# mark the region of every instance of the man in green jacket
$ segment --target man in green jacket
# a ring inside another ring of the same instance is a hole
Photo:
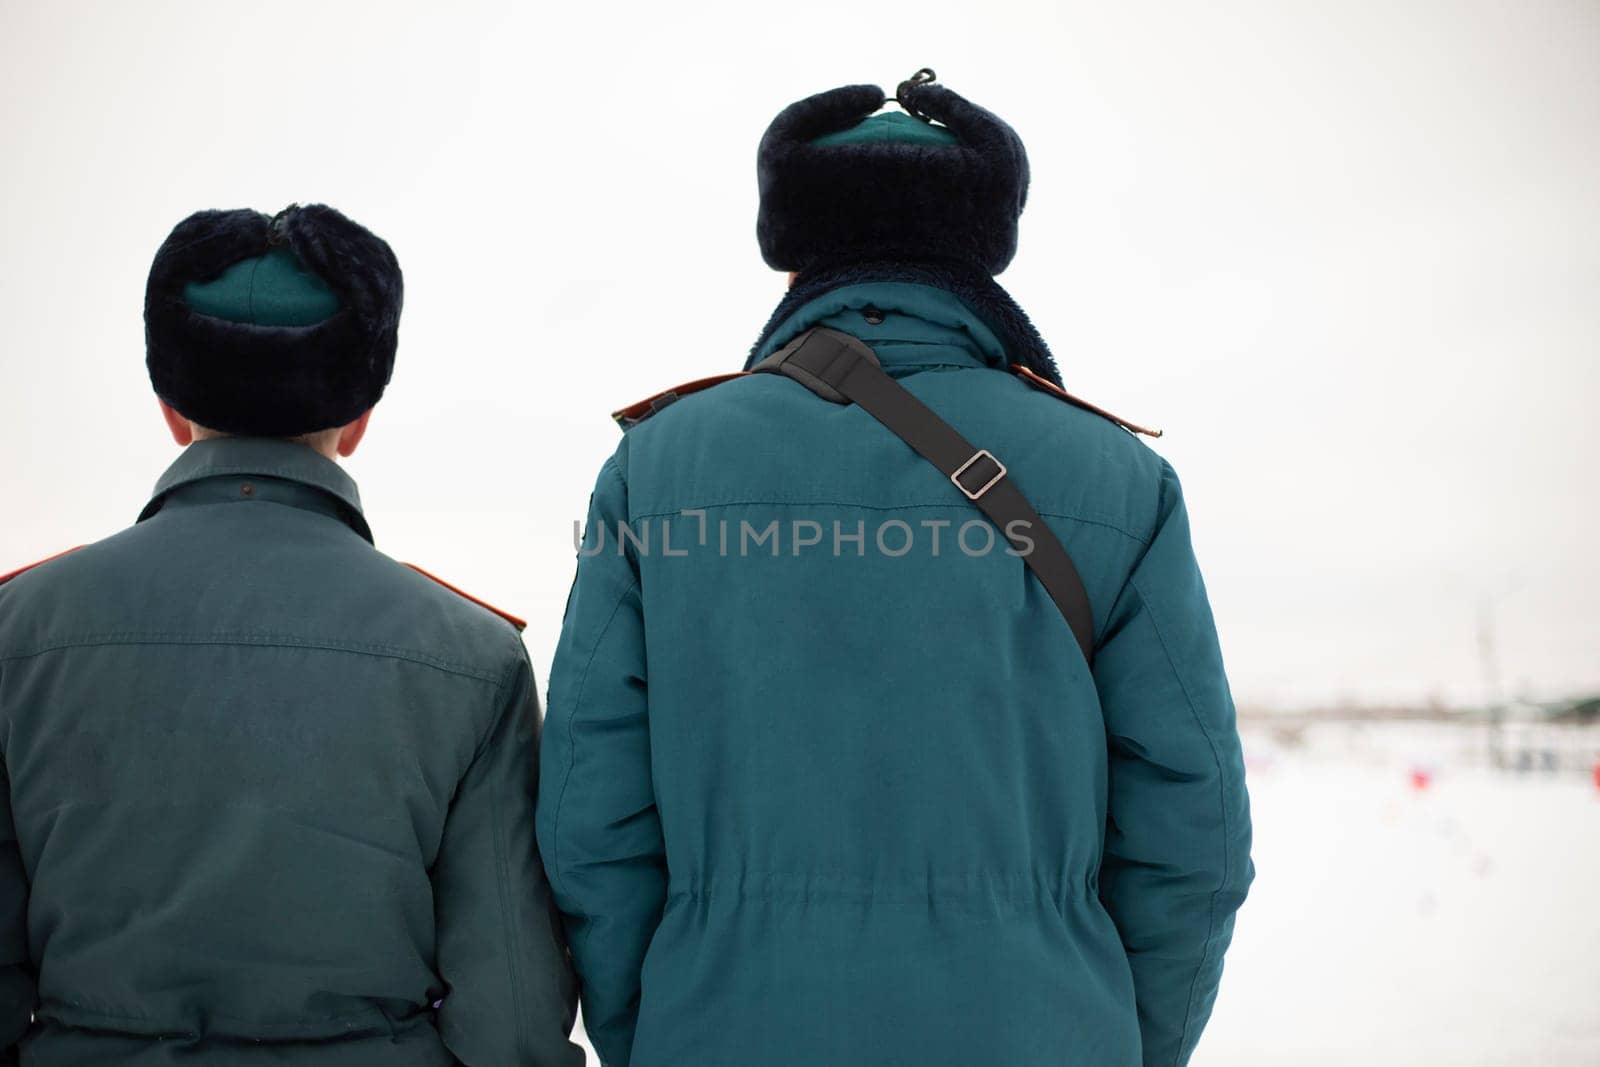
[[[1118,421],[1067,394],[1044,342],[993,278],[1011,260],[1028,182],[1026,154],[1011,127],[921,74],[899,87],[903,113],[876,114],[886,97],[876,86],[849,86],[798,102],[775,119],[759,149],[761,247],[769,265],[796,275],[746,364],[751,368],[811,337],[857,337],[884,373],[989,456],[964,472],[938,469],[858,403],[835,403],[780,373],[733,374],[694,382],[621,411],[626,434],[599,474],[551,682],[538,837],[579,970],[586,1028],[607,1067],[1175,1067],[1187,1061],[1210,1014],[1234,920],[1251,878],[1249,817],[1234,713],[1174,471]],[[1088,619],[1081,645],[1060,606],[973,502],[995,486],[1026,498],[1077,566]],[[649,339],[657,347],[698,343],[689,327]]]
[[[514,621],[377,552],[353,482],[334,460],[355,450],[392,371],[402,293],[400,269],[387,244],[330,208],[312,205],[267,217],[252,211],[202,212],[180,223],[156,255],[146,296],[147,363],[174,439],[185,448],[131,529],[0,580],[0,732],[5,780],[0,809],[0,1061],[45,1067],[181,1064],[322,1067],[570,1067],[584,1058],[569,1041],[576,995],[533,836],[539,715],[534,680]]]

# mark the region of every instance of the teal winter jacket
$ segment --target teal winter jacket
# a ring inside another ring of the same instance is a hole
[[[337,465],[298,443],[227,438],[194,444],[172,465],[136,526],[0,584],[0,1062],[39,1067],[157,1067],[163,1065],[333,1067],[573,1067],[583,1054],[567,1040],[576,994],[533,837],[538,719],[535,684],[518,632],[507,622],[375,550],[352,481]]]
[[[846,330],[871,344],[886,369],[973,442],[997,455],[1070,552],[1086,584],[1099,636],[1092,672],[1055,604],[995,531],[945,477],[859,408],[830,404],[782,376],[753,374],[683,397],[630,429],[599,473],[551,681],[538,818],[539,840],[578,969],[586,1027],[607,1066],[630,1067],[1176,1067],[1188,1060],[1212,1007],[1234,918],[1252,875],[1248,808],[1233,709],[1178,482],[1170,466],[1121,427],[1014,377],[996,335],[954,296],[916,283],[870,283],[839,288],[805,305],[766,342],[773,349],[814,324]]]

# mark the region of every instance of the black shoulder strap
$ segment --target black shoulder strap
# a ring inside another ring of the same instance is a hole
[[[1094,631],[1091,608],[1084,585],[1064,546],[1007,476],[1006,467],[989,450],[977,448],[882,369],[870,347],[848,333],[815,327],[753,367],[752,372],[783,374],[833,403],[856,403],[937,468],[1000,529],[1055,602],[1080,645],[1087,662],[1093,663]]]

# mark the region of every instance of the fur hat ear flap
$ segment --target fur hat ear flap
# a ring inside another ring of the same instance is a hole
[[[846,86],[818,93],[789,105],[774,119],[762,141],[761,153],[765,153],[769,147],[785,141],[807,143],[825,135],[847,129],[881,109],[887,99],[883,90],[878,86],[862,84]]]
[[[900,89],[899,98],[908,109],[943,124],[963,143],[996,162],[995,173],[1008,179],[996,192],[1014,193],[1016,211],[1020,214],[1025,204],[1030,178],[1029,164],[1023,143],[1013,128],[991,112],[967,100],[944,86],[930,82],[909,82]]]
[[[369,330],[378,335],[392,333],[397,327],[403,301],[402,277],[397,259],[387,243],[331,207],[319,203],[293,207],[278,217],[277,224],[292,251],[313,273],[324,279]]]

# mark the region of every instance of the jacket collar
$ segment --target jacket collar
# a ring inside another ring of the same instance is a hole
[[[771,315],[746,364],[746,370],[778,346],[770,343],[807,305],[838,290],[862,284],[907,283],[943,293],[1000,341],[1003,357],[997,365],[1007,367],[1020,364],[1051,383],[1061,386],[1060,374],[1047,346],[1025,313],[1002,287],[985,272],[957,265],[924,263],[869,262],[814,269],[800,275]]]
[[[370,543],[373,538],[362,511],[356,482],[335,463],[307,446],[287,440],[241,437],[225,437],[195,442],[187,448],[159,479],[152,497],[139,516],[139,522],[151,518],[169,502],[192,497],[211,501],[263,499],[337,516]],[[248,488],[231,486],[232,481],[248,478]],[[226,479],[230,486],[219,493],[217,483]]]
[[[925,284],[905,282],[871,282],[846,285],[829,291],[800,306],[763,341],[756,352],[761,359],[812,327],[823,326],[847,332],[872,346],[884,366],[889,369],[939,366],[1006,367],[1004,346],[984,321],[953,294]]]

